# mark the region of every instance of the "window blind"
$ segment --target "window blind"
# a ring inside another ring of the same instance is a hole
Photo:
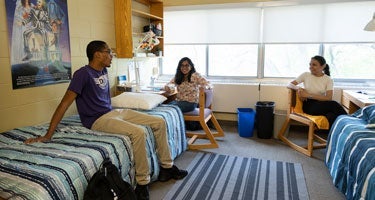
[[[228,8],[213,8],[209,5],[201,6],[197,6],[192,9],[184,10],[183,8],[175,9],[166,9],[164,15],[164,35],[166,44],[222,44],[229,43],[233,44],[240,43],[287,43],[354,42],[375,42],[374,32],[368,32],[363,30],[364,26],[371,20],[374,12],[375,5],[375,1],[362,1],[360,2],[348,2],[319,4],[276,6],[262,7],[257,4],[236,4]]]
[[[306,5],[296,6],[275,7],[265,8],[264,11],[264,42],[268,43],[305,42],[371,42],[375,41],[374,33],[364,31],[363,28],[368,22],[370,20],[375,7],[375,2],[366,1],[366,2],[335,3],[327,4]]]
[[[165,43],[179,43],[212,44],[235,43],[259,43],[260,41],[259,37],[261,9],[257,8],[233,8],[229,9],[215,9],[199,10],[177,11],[169,11],[164,13],[164,27]]]

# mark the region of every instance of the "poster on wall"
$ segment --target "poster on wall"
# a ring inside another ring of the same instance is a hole
[[[67,4],[67,0],[5,0],[8,30],[10,57],[13,89],[18,89],[23,88],[34,87],[65,82],[69,82],[71,78],[71,62]]]

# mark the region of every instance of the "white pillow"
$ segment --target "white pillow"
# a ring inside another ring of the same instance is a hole
[[[112,106],[115,108],[128,108],[135,109],[150,110],[154,108],[168,99],[164,96],[159,94],[147,93],[126,92],[124,92],[119,95],[112,98],[111,97]]]

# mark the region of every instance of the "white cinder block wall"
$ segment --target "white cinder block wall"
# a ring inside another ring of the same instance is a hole
[[[286,88],[286,84],[261,84],[256,83],[252,84],[214,84],[214,92],[213,111],[220,113],[237,113],[237,108],[255,108],[256,101],[270,101],[275,102],[275,109],[276,111],[280,110],[285,111],[288,109],[288,89]],[[334,100],[341,102],[341,93],[342,89],[338,88],[334,88]]]
[[[260,88],[258,84],[214,84],[214,97],[213,108],[215,112],[233,113],[237,113],[237,108],[255,108],[256,101],[271,101],[275,102],[275,109],[286,110],[287,104],[287,96],[288,92],[285,86],[266,85],[260,84]]]
[[[255,110],[255,105],[257,101],[270,101],[275,102],[274,113],[274,132],[273,136],[276,138],[277,134],[285,120],[288,107],[288,89],[286,88],[286,84],[257,84],[214,84],[214,95],[213,108],[215,115],[218,120],[238,121],[237,108],[251,108]],[[334,88],[334,97],[333,99],[339,102],[341,101],[342,88]]]

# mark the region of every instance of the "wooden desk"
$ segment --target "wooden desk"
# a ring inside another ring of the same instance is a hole
[[[375,98],[374,100],[375,95],[366,95],[369,94],[374,94],[375,92],[375,91],[362,91],[362,93],[359,93],[358,90],[343,90],[342,95],[341,102],[345,110],[350,114],[351,114],[358,110],[359,109],[368,105],[375,104]]]
[[[131,87],[126,87],[122,85],[117,85],[116,87],[115,96],[119,95],[124,92],[131,92]]]

